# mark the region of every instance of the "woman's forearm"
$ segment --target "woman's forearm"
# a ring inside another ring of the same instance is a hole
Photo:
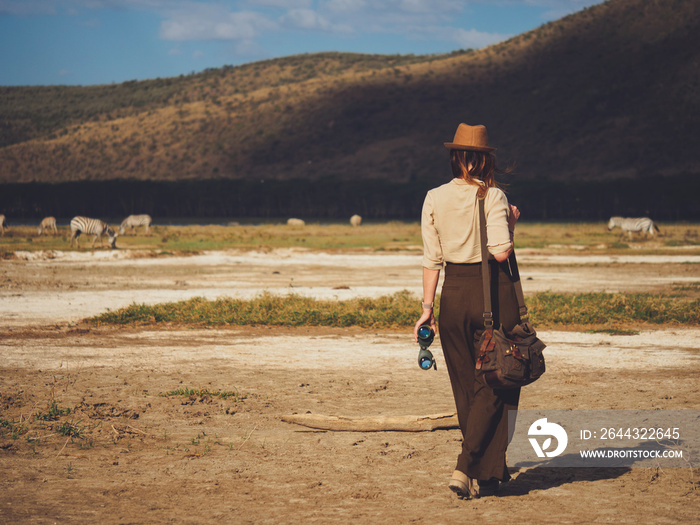
[[[516,223],[520,216],[520,212],[517,207],[509,204],[509,212],[507,221],[510,235],[510,247],[506,251],[496,254],[494,254],[494,258],[499,262],[503,262],[508,259],[514,248],[514,232]]]
[[[438,281],[439,280],[440,270],[433,270],[423,267],[423,276],[422,280],[423,288],[423,297],[422,302],[421,315],[414,327],[414,340],[418,342],[418,330],[421,325],[428,324],[435,332],[437,329],[433,309]]]
[[[437,286],[440,274],[440,270],[434,270],[423,267],[423,276],[422,280],[423,288],[423,304],[433,304],[435,299]]]

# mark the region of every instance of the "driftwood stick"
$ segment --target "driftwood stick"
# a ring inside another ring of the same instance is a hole
[[[392,431],[418,432],[457,428],[459,427],[456,413],[441,414],[418,416],[414,415],[402,416],[383,416],[354,418],[341,416],[329,416],[314,414],[298,414],[282,416],[283,421],[308,427],[318,429],[336,431],[352,431],[369,432]]]

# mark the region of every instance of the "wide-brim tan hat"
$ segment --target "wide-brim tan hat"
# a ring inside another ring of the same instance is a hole
[[[487,152],[492,152],[497,149],[488,145],[488,134],[485,126],[481,125],[472,126],[462,123],[458,126],[453,142],[443,144],[449,149],[469,150]]]

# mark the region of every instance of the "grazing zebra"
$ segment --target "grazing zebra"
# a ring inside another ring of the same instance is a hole
[[[139,215],[131,215],[124,219],[121,224],[119,229],[119,233],[123,235],[125,232],[126,228],[131,228],[132,232],[137,226],[145,226],[145,233],[149,234],[150,230],[150,226],[152,222],[151,216],[147,214],[143,214]]]
[[[7,224],[6,219],[4,214],[0,214],[0,234],[4,237],[5,229],[7,226]]]
[[[110,248],[116,248],[116,241],[117,235],[111,227],[106,223],[98,219],[89,218],[81,216],[76,216],[70,221],[71,235],[71,246],[72,248],[74,239],[79,249],[79,243],[78,238],[82,233],[95,235],[90,248],[92,248],[99,236],[101,244],[103,247],[102,234],[106,233],[109,239]]]
[[[354,214],[350,219],[350,224],[354,227],[360,226],[362,222],[362,218],[360,215]]]
[[[651,219],[647,217],[637,218],[625,218],[617,216],[609,218],[608,229],[610,231],[619,226],[622,230],[622,234],[627,233],[631,239],[633,232],[638,232],[642,233],[646,236],[647,234],[654,236],[656,231],[660,231]]]
[[[52,231],[54,235],[58,233],[56,223],[56,219],[52,216],[48,216],[43,219],[40,224],[38,228],[38,234],[41,235],[50,231]]]

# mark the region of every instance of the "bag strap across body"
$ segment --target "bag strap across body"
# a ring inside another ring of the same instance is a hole
[[[488,260],[489,255],[487,245],[487,233],[484,200],[477,197],[479,212],[481,255],[482,278],[484,301],[484,312],[483,314],[485,329],[493,329],[493,315],[491,301],[490,276],[490,270]],[[527,322],[529,318],[523,292],[514,249],[508,259],[510,271],[511,279],[514,284],[519,310],[520,323]]]

